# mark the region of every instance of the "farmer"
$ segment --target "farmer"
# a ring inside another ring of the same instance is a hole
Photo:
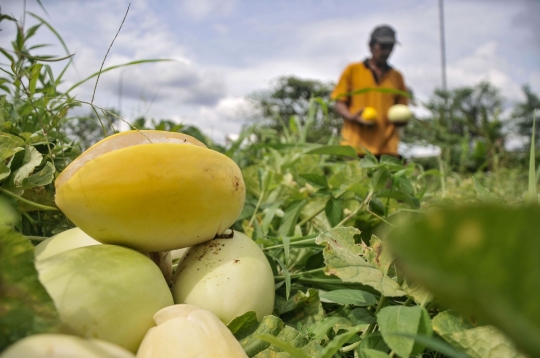
[[[375,28],[371,35],[369,46],[372,56],[364,61],[350,64],[346,67],[340,79],[331,96],[336,101],[335,110],[344,120],[341,132],[342,139],[341,144],[353,146],[360,157],[365,154],[364,148],[379,157],[383,154],[398,156],[397,151],[399,139],[398,127],[404,126],[407,122],[390,122],[387,117],[387,111],[393,104],[407,104],[407,97],[394,93],[383,93],[376,89],[391,89],[406,92],[407,90],[401,73],[391,67],[387,62],[397,41],[394,30],[388,26],[384,25]],[[349,93],[364,89],[368,91],[358,94]]]

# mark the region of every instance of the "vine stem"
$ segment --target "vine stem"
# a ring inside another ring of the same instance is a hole
[[[21,197],[13,193],[12,192],[0,187],[0,191],[9,196],[15,198],[15,199],[24,203],[40,209],[43,210],[60,210],[57,208],[39,204],[28,200]]]
[[[296,274],[294,274],[290,275],[290,278],[294,278],[301,277],[305,275],[308,275],[316,273],[323,272],[324,268],[318,268],[312,270],[306,271]],[[284,280],[285,278],[285,276],[274,276],[274,279],[279,280]]]

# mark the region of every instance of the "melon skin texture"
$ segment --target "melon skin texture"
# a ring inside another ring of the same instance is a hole
[[[36,260],[44,259],[62,252],[80,247],[96,245],[102,244],[89,236],[79,228],[73,228],[62,232],[43,241],[35,246],[34,255]]]
[[[66,330],[82,337],[101,339],[118,345],[135,353],[147,330],[154,325],[152,316],[162,308],[173,304],[171,292],[160,270],[151,259],[141,253],[131,249],[112,245],[95,245],[70,250],[36,262],[39,279],[53,300]]]
[[[6,349],[0,356],[0,358],[135,358],[134,354],[114,344],[105,341],[93,339],[85,339],[75,336],[60,334],[40,334],[29,336],[15,343]]]
[[[216,315],[223,323],[227,324],[238,316],[250,311],[255,311],[259,320],[273,312],[275,293],[275,286],[272,270],[263,252],[251,238],[240,232],[234,231],[234,237],[229,239],[215,239],[190,248],[180,261],[174,276],[172,288],[173,296],[176,304],[191,304],[210,311]]]
[[[148,331],[137,353],[137,358],[212,358],[216,357],[227,358],[248,358],[242,347],[227,327],[211,312],[192,305],[181,304],[168,307],[157,312],[154,318],[157,325]]]
[[[391,106],[388,111],[387,114],[388,119],[392,122],[408,122],[412,116],[412,112],[407,105],[400,104],[396,104],[396,105]]]
[[[116,134],[95,145],[67,167],[55,183],[56,191],[55,203],[76,225],[93,238],[103,243],[132,247],[142,252],[167,251],[191,246],[211,239],[232,226],[242,211],[245,198],[245,186],[240,168],[227,156],[198,144],[194,138],[178,133],[183,138],[189,137],[194,143],[171,137],[176,133],[156,131],[135,131]],[[143,141],[132,146],[127,138],[144,138],[143,134],[151,139],[152,143]]]

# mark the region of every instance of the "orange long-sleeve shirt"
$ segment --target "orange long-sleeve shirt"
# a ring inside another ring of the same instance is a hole
[[[345,102],[350,112],[355,113],[368,106],[374,107],[377,111],[378,116],[376,126],[363,126],[358,123],[348,121],[344,121],[341,133],[342,139],[341,144],[353,146],[359,154],[364,153],[363,147],[367,149],[375,155],[388,154],[396,155],[399,141],[399,134],[397,128],[387,119],[387,111],[393,104],[407,104],[407,97],[391,93],[385,93],[377,91],[369,91],[361,94],[349,95],[347,93],[367,88],[373,88],[377,89],[386,88],[407,91],[403,78],[400,72],[392,68],[388,69],[377,84],[375,77],[366,62],[353,63],[347,66],[331,96],[333,99]]]

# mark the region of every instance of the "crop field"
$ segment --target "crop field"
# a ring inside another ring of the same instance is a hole
[[[349,358],[428,357],[540,357],[540,210],[537,190],[539,177],[534,101],[518,108],[530,122],[529,141],[521,151],[505,151],[499,141],[503,136],[495,123],[485,120],[470,137],[459,131],[473,126],[465,115],[455,114],[461,129],[453,132],[442,119],[427,121],[412,117],[409,138],[434,138],[441,151],[436,157],[399,159],[390,155],[358,157],[354,148],[339,144],[332,102],[325,93],[301,99],[305,112],[282,119],[245,126],[239,136],[222,144],[210,140],[201,128],[141,118],[129,124],[119,112],[76,98],[74,89],[86,82],[98,82],[100,73],[162,60],[149,59],[101,69],[66,91],[59,90],[65,71],[53,71],[52,61],[72,66],[70,54],[61,37],[47,21],[33,14],[39,25],[26,29],[8,15],[0,13],[0,21],[18,27],[10,49],[1,44],[0,76],[0,357],[246,357]],[[41,46],[28,44],[37,31],[52,30],[67,55],[62,57],[39,56]],[[450,103],[475,93],[497,96],[488,83],[467,90],[438,94],[425,106],[440,114],[437,100],[445,96]],[[87,108],[90,114],[85,117],[71,115],[76,107]],[[497,109],[478,103],[486,117]],[[268,97],[267,109],[274,108],[280,97]],[[286,86],[299,85],[293,77],[281,79]],[[118,132],[121,124],[131,129]]]

